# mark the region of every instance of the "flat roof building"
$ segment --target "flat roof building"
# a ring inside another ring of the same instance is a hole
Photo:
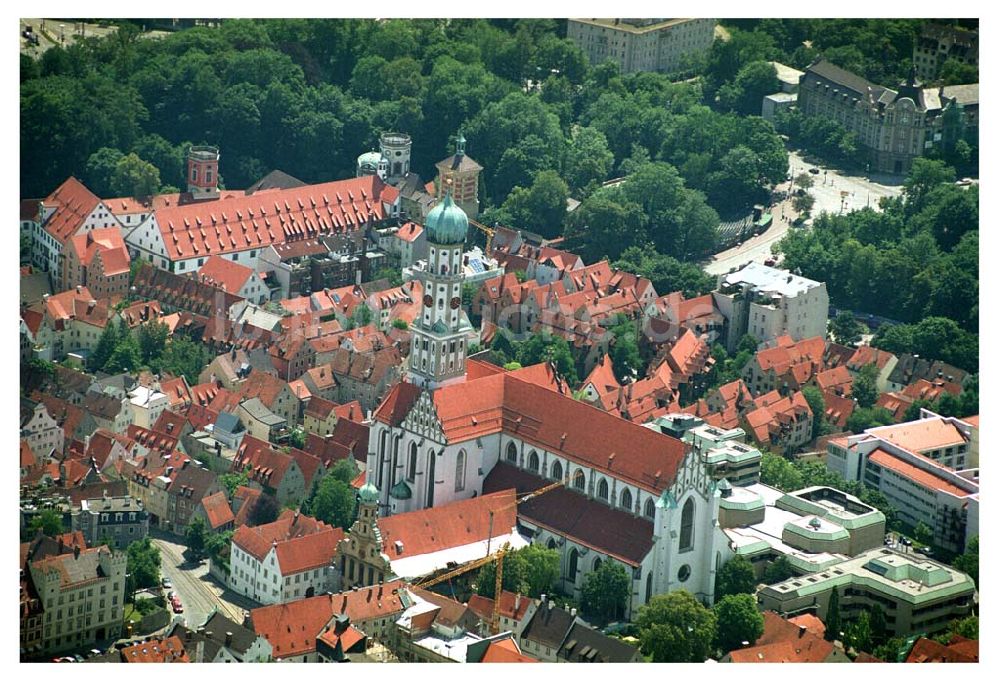
[[[795,342],[818,336],[824,337],[826,333],[829,299],[826,284],[805,278],[789,272],[752,262],[739,269],[720,276],[717,288],[712,294],[714,302],[726,321],[725,345],[731,353],[742,336],[748,333],[762,343],[772,342],[782,335],[789,335]]]
[[[945,629],[950,621],[967,616],[972,610],[975,585],[969,576],[946,565],[912,554],[901,554],[885,548],[877,548],[835,566],[760,589],[757,594],[759,607],[787,615],[811,612],[826,622],[830,596],[833,590],[838,590],[840,616],[846,622],[853,621],[862,611],[869,611],[877,605],[886,613],[886,628],[890,636],[904,636],[917,632],[930,633]]]

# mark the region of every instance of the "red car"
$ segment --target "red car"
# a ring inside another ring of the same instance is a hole
[[[173,602],[172,605],[172,609],[175,614],[178,614],[183,613],[183,607],[179,601],[177,602]]]

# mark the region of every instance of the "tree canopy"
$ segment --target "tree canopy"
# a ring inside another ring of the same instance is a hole
[[[757,581],[752,564],[744,555],[735,555],[718,570],[716,578],[716,599],[720,599],[728,595],[751,594],[755,592]]]
[[[703,662],[711,655],[716,627],[716,614],[698,602],[693,595],[683,589],[666,594],[654,595],[648,603],[640,608],[637,619],[642,653],[650,657],[653,662]]]

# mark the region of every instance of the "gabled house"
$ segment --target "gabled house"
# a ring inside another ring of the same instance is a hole
[[[257,304],[261,304],[269,300],[269,290],[257,272],[253,269],[216,254],[208,257],[195,276],[201,282],[230,293]]]
[[[238,593],[264,604],[282,604],[312,597],[335,589],[334,561],[338,544],[343,537],[343,531],[293,510],[285,510],[274,523],[254,527],[240,526],[234,534],[231,545],[229,587]]]

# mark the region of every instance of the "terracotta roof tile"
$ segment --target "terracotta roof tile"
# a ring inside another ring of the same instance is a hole
[[[202,282],[209,285],[237,295],[254,273],[253,269],[216,254],[213,254],[207,259],[202,267],[197,271],[197,278]]]
[[[906,659],[905,663],[967,663],[978,662],[978,640],[968,640],[959,637],[957,641],[945,645],[930,639],[921,637],[915,643]]]
[[[383,541],[383,550],[392,560],[426,554],[485,540],[489,534],[490,511],[494,511],[493,524],[494,537],[507,536],[516,525],[515,493],[512,489],[436,507],[393,515],[379,520]],[[401,551],[397,550],[396,541],[403,543]]]
[[[966,443],[967,439],[955,425],[945,419],[934,417],[892,426],[877,427],[869,430],[873,435],[915,453],[922,453],[926,451]]]
[[[151,640],[122,649],[121,654],[122,660],[127,663],[191,663],[190,659],[184,648],[183,643],[177,635],[160,640]]]
[[[255,632],[265,637],[272,645],[274,658],[286,658],[305,654],[315,651],[316,639],[334,616],[346,613],[354,624],[363,629],[365,620],[397,616],[404,610],[399,591],[404,587],[403,581],[391,581],[386,584],[333,595],[322,595],[292,602],[253,609],[249,615]]]
[[[952,483],[947,479],[909,463],[877,447],[869,456],[869,461],[891,470],[923,487],[959,497],[968,497],[971,493]]]
[[[208,520],[210,529],[215,530],[229,523],[233,522],[235,518],[228,502],[225,492],[221,491],[205,497],[201,501],[201,505],[204,509]]]
[[[55,212],[44,222],[44,228],[57,242],[64,243],[79,230],[85,220],[102,201],[73,176],[65,181],[51,194],[43,200],[43,204],[46,208],[55,207]]]

